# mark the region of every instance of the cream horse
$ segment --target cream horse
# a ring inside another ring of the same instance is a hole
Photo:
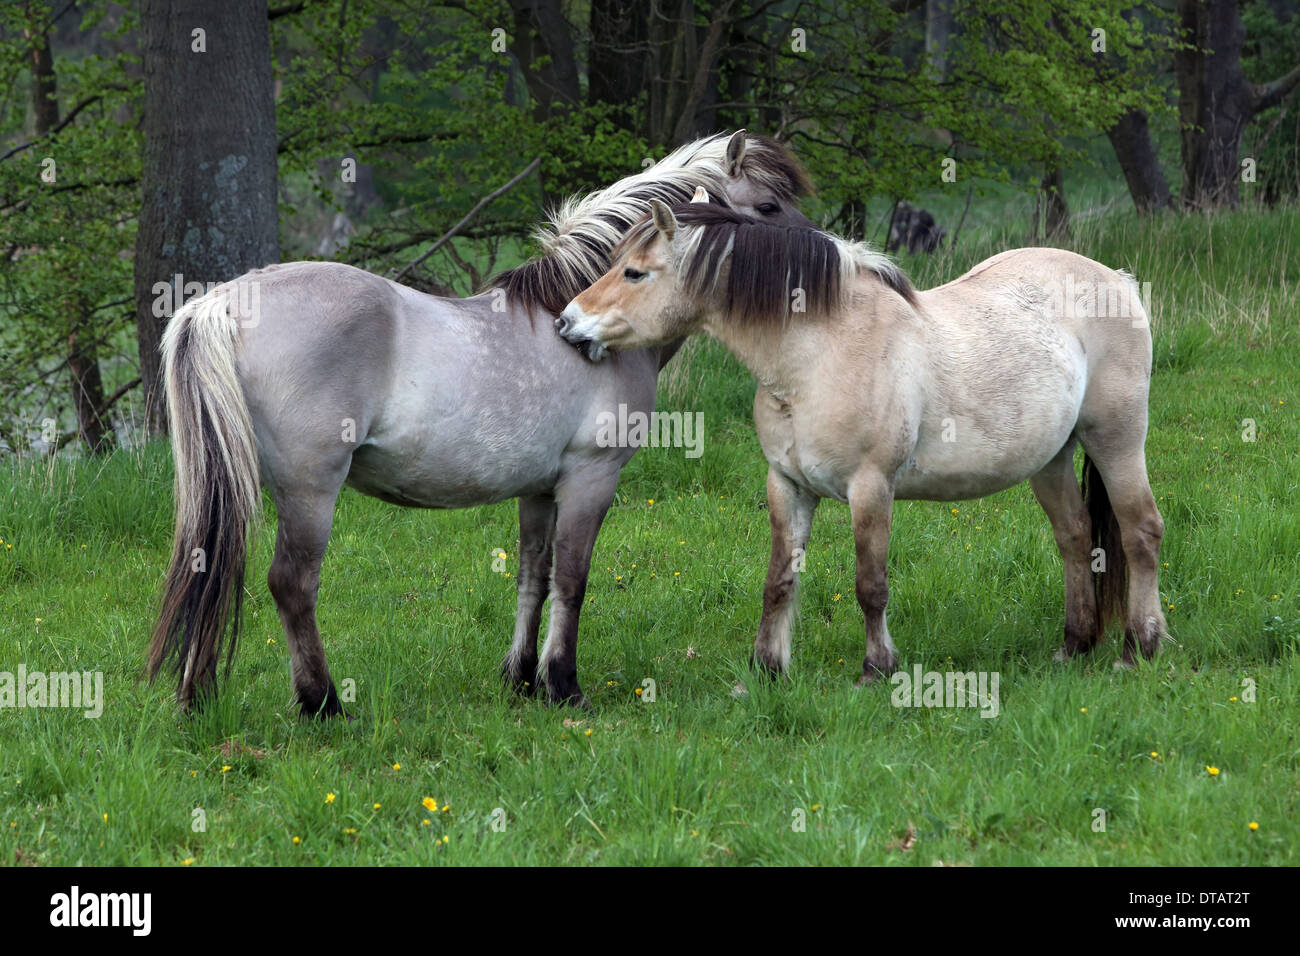
[[[856,594],[865,618],[866,651],[860,684],[893,672],[898,660],[886,626],[887,556],[894,499],[961,500],[988,495],[1027,480],[1052,524],[1065,569],[1065,628],[1059,659],[1093,650],[1112,614],[1126,612],[1125,664],[1154,655],[1166,630],[1158,593],[1158,554],[1164,526],[1149,485],[1144,454],[1152,347],[1148,321],[1131,277],[1071,252],[1045,248],[1015,249],[990,258],[945,286],[918,293],[890,260],[864,247],[812,229],[772,227],[700,199],[671,207],[658,202],[615,252],[613,268],[567,306],[555,324],[591,360],[703,331],[722,341],[759,379],[754,412],[758,436],[769,464],[767,488],[773,542],[754,659],[777,674],[787,670],[798,561],[807,545],[815,505],[825,496],[850,504],[856,547]],[[1077,442],[1085,449],[1083,491],[1074,477],[1073,455]]]

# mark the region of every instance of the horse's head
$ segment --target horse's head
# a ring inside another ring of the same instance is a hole
[[[698,331],[704,310],[700,298],[687,292],[679,272],[690,238],[680,226],[673,210],[657,199],[650,201],[651,218],[637,226],[615,250],[613,268],[568,304],[555,322],[558,333],[592,361],[600,361],[609,349],[621,350],[661,345]],[[700,186],[691,202],[708,204],[707,192]]]
[[[727,142],[723,162],[727,177],[726,199],[737,211],[774,225],[814,227],[813,223],[797,208],[800,199],[813,193],[811,182],[800,164],[781,143],[768,137],[748,134],[745,129],[734,132]]]

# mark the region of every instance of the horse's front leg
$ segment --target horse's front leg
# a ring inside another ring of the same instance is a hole
[[[519,498],[520,550],[517,586],[517,609],[514,633],[510,649],[502,663],[502,677],[517,693],[532,695],[538,690],[537,668],[538,664],[537,643],[542,607],[550,589],[550,578],[556,522],[556,506],[554,498],[549,495],[524,497]]]
[[[546,687],[550,701],[584,707],[588,704],[578,684],[576,654],[579,619],[584,597],[594,543],[615,491],[619,470],[617,465],[603,462],[562,478],[555,491],[556,509],[553,569],[551,581],[551,610],[547,634],[538,666],[538,678]]]
[[[771,546],[769,568],[764,588],[762,612],[752,662],[772,674],[783,674],[788,670],[791,654],[791,633],[799,571],[803,568],[813,515],[819,499],[810,492],[798,486],[774,468],[769,467],[767,493],[771,530]]]
[[[888,596],[887,560],[893,501],[892,483],[880,472],[869,471],[856,475],[849,489],[849,500],[856,547],[856,595],[865,619],[865,656],[859,685],[866,685],[880,677],[888,677],[897,667],[897,656],[887,629],[885,612]]]

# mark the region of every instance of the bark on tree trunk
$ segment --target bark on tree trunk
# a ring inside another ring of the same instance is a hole
[[[1146,215],[1170,207],[1170,191],[1151,139],[1147,114],[1143,110],[1133,109],[1125,113],[1107,133],[1123,173],[1138,214]]]
[[[593,103],[607,103],[630,108],[642,93],[649,75],[647,20],[644,8],[634,0],[591,0],[588,102]],[[633,132],[644,132],[634,127]]]
[[[160,315],[158,283],[172,285],[177,274],[183,283],[221,282],[279,259],[275,109],[266,0],[244,0],[236,5],[220,0],[142,0],[144,89],[142,203],[135,253],[134,277],[139,355],[149,431],[166,431],[158,348],[167,315]],[[183,288],[170,290],[173,309],[182,302]]]
[[[1180,95],[1181,147],[1183,170],[1182,204],[1189,209],[1237,205],[1239,173],[1238,154],[1242,133],[1253,112],[1251,88],[1242,70],[1240,56],[1246,33],[1235,0],[1179,0],[1178,13],[1185,40],[1194,48],[1176,50],[1175,63]]]
[[[1236,0],[1179,0],[1178,13],[1185,40],[1193,44],[1195,48],[1176,51],[1175,64],[1180,94],[1180,118],[1182,123],[1183,203],[1188,209],[1238,205],[1241,168],[1239,153],[1242,135],[1249,121],[1261,111],[1276,105],[1300,86],[1300,65],[1270,83],[1252,84],[1245,76],[1239,59],[1245,39],[1245,29]]]

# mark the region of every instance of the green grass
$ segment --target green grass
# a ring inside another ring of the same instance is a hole
[[[356,681],[355,722],[302,723],[291,704],[285,643],[265,581],[274,523],[264,521],[255,536],[241,650],[218,705],[194,721],[178,720],[166,687],[137,682],[170,540],[170,451],[162,444],[96,461],[10,462],[0,476],[0,670],[103,670],[107,704],[99,720],[64,710],[0,710],[0,860],[52,864],[645,863],[1267,864],[1296,863],[1300,614],[1295,587],[1300,545],[1295,457],[1300,215],[1290,210],[1141,223],[1114,216],[1076,235],[1076,248],[1151,281],[1156,348],[1147,461],[1167,526],[1160,588],[1175,644],[1134,672],[1115,672],[1116,635],[1091,660],[1054,664],[1062,623],[1062,570],[1047,522],[1025,486],[967,504],[899,503],[892,536],[890,627],[905,667],[1000,672],[1000,715],[988,720],[972,709],[893,708],[888,687],[854,690],[862,653],[847,508],[827,501],[819,509],[803,584],[792,680],[769,687],[743,670],[757,622],[768,544],[763,462],[748,419],[753,387],[745,371],[712,343],[695,343],[663,384],[660,407],[705,412],[705,455],[694,461],[671,449],[644,449],[631,462],[597,546],[580,639],[579,674],[595,708],[579,714],[507,697],[495,676],[512,628],[515,579],[492,571],[494,548],[518,556],[513,505],[435,514],[399,509],[344,491],[324,572],[319,618],[336,681]],[[976,235],[958,253],[907,263],[923,286],[946,280],[1004,244],[998,234]],[[656,682],[653,704],[634,695],[646,677]],[[1242,441],[1244,418],[1256,421],[1257,441]],[[737,700],[729,689],[742,678],[752,693]],[[1106,831],[1093,831],[1096,809],[1106,810]],[[426,796],[452,809],[426,812]]]

